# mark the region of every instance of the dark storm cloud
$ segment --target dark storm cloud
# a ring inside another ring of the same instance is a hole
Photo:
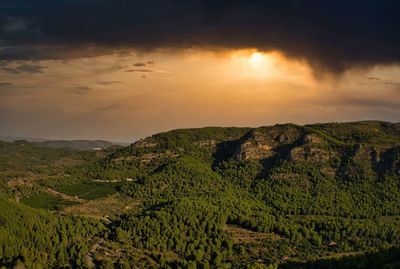
[[[147,65],[144,63],[136,63],[132,66],[138,67],[142,67]]]
[[[20,47],[25,45],[23,44],[17,44],[20,43],[13,40],[4,40],[4,35],[0,40],[4,43],[15,43],[16,47],[2,47],[1,41],[0,44],[0,59],[2,63],[11,61],[16,60],[44,60],[53,58],[48,52],[40,50],[41,49],[36,49],[25,47]],[[2,33],[1,28],[1,24],[0,27],[0,34]],[[25,41],[30,42],[29,38]],[[1,16],[0,18],[0,25],[1,23]]]
[[[159,48],[179,48],[198,47],[236,49],[243,48],[256,48],[262,51],[279,50],[289,57],[306,60],[318,71],[340,72],[353,67],[367,67],[378,64],[394,64],[400,62],[400,17],[397,13],[400,9],[400,1],[381,0],[371,1],[349,1],[345,0],[327,1],[286,1],[278,0],[268,1],[212,0],[179,1],[151,0],[147,1],[99,0],[61,0],[57,1],[43,0],[0,1],[0,39],[3,48],[0,52],[0,59],[34,59],[79,57],[86,53],[101,54],[109,53],[111,48],[129,54],[129,49],[148,50]],[[102,50],[84,49],[92,47],[108,49]]]

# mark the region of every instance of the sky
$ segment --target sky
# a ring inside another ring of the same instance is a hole
[[[370,120],[400,121],[400,40],[398,12],[400,5],[397,1],[324,1],[129,1],[83,0],[79,1],[19,0],[0,0],[0,134],[55,139],[102,139],[131,142],[158,132],[179,128],[192,128],[208,126],[262,126],[289,122],[301,124],[320,122]]]

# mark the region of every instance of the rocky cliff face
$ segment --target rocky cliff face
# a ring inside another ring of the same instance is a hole
[[[335,152],[326,150],[323,146],[328,144],[326,140],[316,134],[311,133],[307,133],[298,128],[290,126],[283,127],[277,126],[266,128],[258,128],[247,133],[241,140],[241,142],[236,150],[234,157],[235,159],[240,161],[252,159],[266,159],[279,153],[282,155],[282,149],[290,149],[286,157],[288,161],[301,161],[324,162],[337,155]]]
[[[316,134],[310,133],[306,133],[303,138],[300,145],[293,148],[287,157],[288,160],[296,162],[307,161],[313,162],[320,163],[326,162],[337,155],[337,153],[331,150],[327,149],[327,141],[323,138]]]
[[[380,161],[380,152],[374,147],[370,145],[366,144],[357,144],[355,147],[353,155],[353,158],[358,161],[371,161],[376,163]]]
[[[399,162],[398,159],[399,151],[397,147],[391,149],[392,145],[381,145],[378,147],[369,143],[343,143],[311,128],[304,128],[300,126],[288,125],[277,125],[269,127],[264,127],[251,130],[240,139],[233,156],[237,161],[242,161],[254,159],[266,159],[276,155],[289,161],[294,162],[308,162],[324,164],[336,159],[339,159],[346,155],[346,160],[350,160],[357,163],[368,163],[369,167],[377,166],[381,163],[385,162],[390,164],[391,169],[398,171]],[[394,124],[392,129],[396,132],[398,128],[398,124]],[[360,136],[359,131],[354,131],[356,138]],[[377,132],[375,125],[372,131]],[[338,142],[342,147],[337,147]],[[384,161],[383,159],[382,155],[386,156]]]
[[[333,123],[302,126],[290,124],[256,128],[243,128],[239,129],[229,128],[182,129],[155,135],[139,141],[114,156],[116,161],[140,159],[144,163],[169,158],[177,158],[186,154],[193,154],[200,156],[207,154],[214,159],[214,164],[231,159],[241,162],[252,160],[266,160],[262,162],[265,173],[274,166],[284,161],[301,166],[314,166],[332,176],[337,175],[345,179],[357,174],[363,174],[370,178],[375,178],[386,173],[400,174],[400,124],[394,124],[382,122],[357,122],[353,123]],[[308,182],[302,175],[301,179],[303,183],[296,185],[306,187]],[[292,178],[285,174],[278,177]]]
[[[297,128],[290,126],[275,126],[269,127],[260,128],[252,130],[245,135],[241,138],[241,142],[237,148],[233,158],[240,161],[252,159],[261,159],[268,158],[275,155],[279,150],[280,147],[294,143],[302,135]]]
[[[271,147],[273,143],[268,143],[264,137],[258,133],[251,131],[248,138],[243,139],[243,142],[240,144],[235,153],[234,158],[239,161],[251,159],[261,159],[270,157],[274,155],[275,153]]]

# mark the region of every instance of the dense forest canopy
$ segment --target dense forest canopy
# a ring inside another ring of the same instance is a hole
[[[400,124],[374,121],[365,122],[301,125],[287,124],[256,128],[228,128],[210,127],[198,129],[180,129],[154,135],[126,147],[92,151],[42,148],[27,142],[0,143],[0,187],[2,194],[0,220],[0,264],[9,267],[20,263],[30,267],[46,265],[50,267],[93,267],[85,258],[91,256],[95,265],[101,268],[381,268],[400,268]],[[101,244],[93,254],[89,249],[101,239]]]

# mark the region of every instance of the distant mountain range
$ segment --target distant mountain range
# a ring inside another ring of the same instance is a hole
[[[19,140],[25,140],[32,143],[32,144],[40,147],[55,148],[68,148],[84,150],[103,149],[116,145],[126,146],[130,144],[129,142],[112,142],[104,140],[49,140],[44,138],[32,137],[19,137],[0,135],[0,141],[9,142],[13,142]]]
[[[18,140],[25,140],[29,142],[43,142],[47,140],[47,139],[35,137],[24,137],[12,136],[0,135],[0,141],[8,142],[12,142]]]

